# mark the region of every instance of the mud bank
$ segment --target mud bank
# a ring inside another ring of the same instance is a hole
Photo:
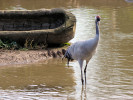
[[[55,58],[60,58],[58,57],[62,58],[65,52],[65,49],[63,48],[50,48],[46,50],[29,50],[25,51],[17,50],[0,50],[0,66],[15,64],[26,64],[35,63],[41,61],[50,59]]]

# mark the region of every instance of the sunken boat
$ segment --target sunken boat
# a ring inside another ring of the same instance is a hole
[[[35,43],[39,43],[56,44],[60,44],[65,43],[69,41],[74,37],[76,24],[76,20],[75,16],[71,13],[62,9],[57,8],[53,9],[49,9],[33,10],[0,10],[0,38],[1,40],[6,39],[8,40],[17,42],[21,44],[24,44],[27,40]]]

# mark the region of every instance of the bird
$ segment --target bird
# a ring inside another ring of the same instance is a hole
[[[67,63],[69,64],[69,60],[70,61],[75,60],[77,60],[79,64],[81,71],[81,79],[82,85],[84,85],[83,72],[82,73],[83,67],[83,62],[85,59],[86,63],[84,70],[85,82],[86,85],[86,72],[87,66],[91,58],[92,58],[96,51],[96,47],[97,48],[100,37],[99,27],[99,23],[101,18],[100,16],[96,16],[95,19],[96,30],[96,34],[93,38],[86,40],[82,41],[78,41],[74,43],[70,46],[68,47],[65,53],[63,58],[66,58],[68,61]]]

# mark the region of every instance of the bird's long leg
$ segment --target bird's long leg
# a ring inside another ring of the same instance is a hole
[[[69,67],[69,63],[70,59],[68,58],[67,66]]]
[[[85,80],[85,85],[86,83],[86,75],[87,63],[84,70]]]
[[[83,60],[79,59],[81,60],[78,60],[80,66],[81,72],[81,77],[82,85],[84,85],[83,74],[82,72]]]
[[[84,70],[85,80],[85,85],[86,83],[86,73],[87,65],[89,61],[87,59],[86,61],[86,65]]]

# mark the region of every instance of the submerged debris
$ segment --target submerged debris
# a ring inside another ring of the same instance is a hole
[[[57,49],[41,50],[29,50],[25,51],[17,50],[6,50],[0,49],[0,66],[14,64],[23,64],[34,63],[39,61],[43,61],[44,59],[44,61],[49,59],[56,58],[62,58],[63,56],[62,50],[63,51],[65,51],[65,49],[58,48],[58,51]]]
[[[48,57],[49,55],[51,58],[51,54],[50,50],[47,50]]]
[[[66,50],[64,49],[62,49],[62,54],[65,55]]]
[[[59,51],[57,51],[57,54],[60,58],[61,56],[61,52]]]
[[[54,51],[51,52],[54,59],[55,57],[56,59],[57,55]]]

